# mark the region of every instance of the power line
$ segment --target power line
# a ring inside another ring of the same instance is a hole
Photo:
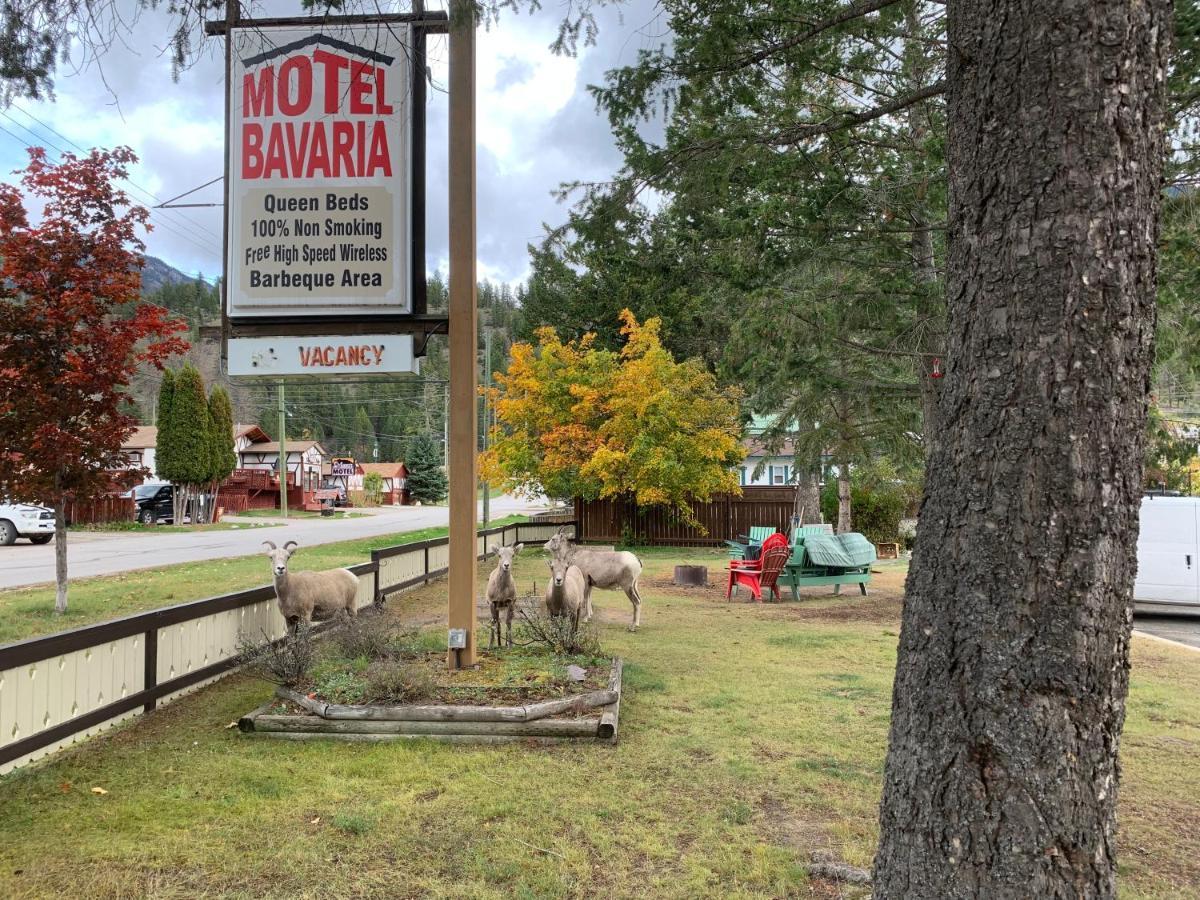
[[[171,220],[166,219],[157,211],[152,209],[148,211],[157,225],[194,245],[207,253],[215,254],[219,260],[221,254],[215,243],[209,242],[207,236],[197,231],[181,231],[180,228],[189,228],[187,224],[180,225]],[[61,155],[67,152],[62,147],[20,122],[1,109],[0,114],[17,127],[32,135],[34,139],[46,143]],[[33,148],[35,145],[0,125],[0,130],[28,148]],[[138,190],[147,195],[154,196],[139,186]],[[81,150],[80,146],[68,141]],[[41,121],[31,116],[34,121]]]
[[[18,104],[14,103],[12,107],[17,109],[31,120],[62,139],[82,153],[88,152],[85,148]],[[208,237],[206,226],[182,213],[173,213],[180,225],[206,238]],[[126,182],[156,202],[160,202],[159,198],[151,191],[130,178],[124,178]]]

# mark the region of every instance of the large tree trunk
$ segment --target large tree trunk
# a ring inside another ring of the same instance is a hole
[[[997,7],[979,0],[953,0],[948,4],[950,199],[947,367],[940,407],[941,439],[931,461],[903,616],[875,871],[876,898],[1113,897],[1117,751],[1124,715],[1143,442],[1154,320],[1157,211],[1161,185],[1163,98],[1171,13],[1168,0],[1034,0]]]
[[[55,503],[55,556],[56,590],[55,614],[64,614],[68,606],[67,536],[65,513],[66,500],[60,490]]]
[[[850,464],[844,461],[838,464],[837,488],[838,498],[838,513],[836,529],[836,533],[841,534],[851,532],[852,526]]]
[[[805,468],[797,471],[796,476],[796,498],[794,502],[794,516],[799,517],[799,524],[819,524],[822,520],[820,504],[820,485],[818,473],[815,468]]]

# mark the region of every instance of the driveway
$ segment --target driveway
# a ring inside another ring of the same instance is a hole
[[[346,519],[296,518],[278,527],[184,533],[143,534],[92,532],[71,532],[68,541],[69,575],[74,579],[187,562],[251,555],[261,552],[264,539],[280,544],[292,539],[305,546],[378,536],[449,524],[447,506],[434,507],[400,507],[365,510],[370,515]],[[35,546],[22,541],[9,547],[0,547],[0,589],[46,583],[54,580],[54,544]],[[543,501],[532,502],[505,495],[491,500],[491,515],[493,520],[514,514],[529,513],[546,508]]]

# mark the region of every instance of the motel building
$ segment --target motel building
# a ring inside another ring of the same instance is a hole
[[[279,464],[280,448],[259,425],[235,427],[235,448],[238,467],[221,487],[219,503],[228,510],[280,508]],[[286,483],[289,508],[319,508],[318,493],[329,456],[320,443],[312,440],[296,439],[286,441]]]

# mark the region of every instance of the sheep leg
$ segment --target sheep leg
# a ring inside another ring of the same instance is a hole
[[[499,642],[499,612],[498,605],[494,602],[490,602],[490,612],[489,639],[488,650],[492,649],[494,645]]]
[[[514,616],[516,601],[512,599],[507,606],[506,617],[507,639],[507,645],[510,649],[513,645],[512,632],[512,624]]]
[[[593,616],[593,609],[591,600],[592,584],[590,578],[586,584],[583,601],[583,607],[585,611],[584,616],[584,622],[590,622]]]
[[[626,591],[628,597],[633,606],[633,620],[629,630],[635,632],[640,625],[641,609],[641,599],[637,583],[635,580]]]

